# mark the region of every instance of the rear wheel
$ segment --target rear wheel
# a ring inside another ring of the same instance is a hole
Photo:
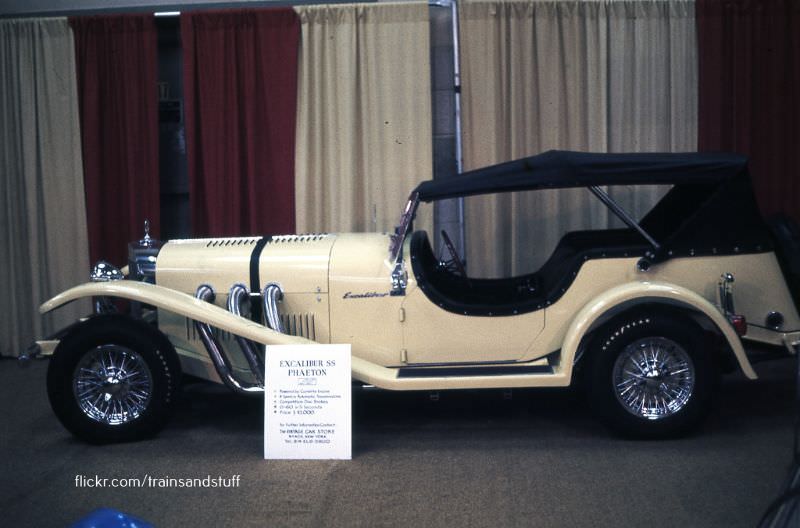
[[[637,317],[632,317],[610,326],[596,341],[590,357],[589,387],[590,402],[602,420],[614,430],[626,436],[653,438],[675,436],[686,432],[699,424],[710,408],[714,371],[712,363],[703,349],[701,330],[682,318],[663,314],[650,314]]]
[[[49,365],[47,378],[48,394],[53,411],[65,427],[76,436],[90,443],[106,443],[138,440],[153,435],[161,429],[169,417],[175,398],[180,376],[180,366],[176,353],[169,343],[157,330],[143,322],[115,315],[96,317],[79,326],[59,344]]]

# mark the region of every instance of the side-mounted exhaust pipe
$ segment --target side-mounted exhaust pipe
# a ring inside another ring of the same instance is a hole
[[[263,309],[265,316],[267,326],[271,329],[281,333],[285,333],[277,306],[278,301],[282,299],[283,293],[279,285],[275,283],[269,283],[263,288],[262,295]]]
[[[194,320],[195,327],[206,349],[219,376],[223,383],[236,393],[250,395],[258,395],[264,392],[263,377],[260,383],[251,383],[240,380],[235,374],[231,363],[224,350],[212,332],[210,325]],[[205,284],[198,287],[195,297],[206,302],[213,302],[216,295],[210,286]]]
[[[219,376],[225,385],[235,392],[241,394],[258,394],[263,393],[265,384],[264,375],[265,370],[264,361],[257,351],[257,345],[237,334],[235,338],[247,362],[256,382],[252,383],[244,381],[238,378],[224,349],[212,332],[210,325],[194,320],[195,327]],[[273,330],[284,333],[283,327],[277,305],[283,294],[280,286],[274,283],[269,283],[264,288],[262,294],[264,312],[267,326]],[[227,306],[228,311],[241,317],[242,302],[249,301],[250,296],[246,286],[237,283],[230,288]],[[213,302],[216,294],[211,286],[205,284],[198,287],[195,295],[198,299],[208,302]]]
[[[235,338],[256,380],[262,388],[264,385],[264,375],[265,369],[264,362],[256,351],[256,345],[250,341],[236,334]],[[247,288],[243,284],[237,283],[232,286],[229,292],[227,307],[228,311],[238,316],[241,316],[241,306],[244,301],[249,302],[249,293]]]

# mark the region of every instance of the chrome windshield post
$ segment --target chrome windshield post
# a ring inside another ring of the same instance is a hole
[[[402,249],[405,238],[413,222],[419,203],[419,192],[413,191],[409,197],[400,219],[399,223],[395,228],[394,232],[391,236],[389,251],[389,260],[396,263],[398,260],[402,260]]]
[[[391,274],[391,278],[392,288],[390,292],[391,296],[401,296],[405,295],[408,277],[403,258],[403,246],[407,235],[413,222],[419,203],[419,193],[415,190],[410,195],[400,219],[399,224],[395,227],[395,231],[391,238],[389,250],[389,262],[393,263],[393,268]]]

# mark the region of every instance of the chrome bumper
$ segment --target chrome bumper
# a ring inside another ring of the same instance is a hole
[[[29,346],[19,355],[18,360],[18,365],[24,368],[29,366],[31,361],[42,357],[42,348],[39,342],[35,342]]]
[[[46,359],[53,355],[54,351],[60,342],[60,339],[50,338],[49,339],[36,341],[29,346],[18,358],[18,364],[22,367],[27,367],[32,360],[42,359]]]
[[[63,337],[64,337],[77,325],[88,319],[88,317],[83,317],[77,321],[42,339],[34,341],[26,350],[22,352],[18,358],[18,364],[22,367],[27,367],[32,360],[49,358],[54,352]]]

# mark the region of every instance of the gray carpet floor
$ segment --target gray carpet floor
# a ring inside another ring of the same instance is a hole
[[[262,457],[263,411],[258,401],[242,399],[203,382],[186,382],[175,418],[157,438],[139,443],[98,447],[81,444],[62,429],[49,408],[45,388],[46,360],[21,371],[11,359],[0,363],[0,526],[64,527],[102,506],[118,509],[162,527],[195,526],[231,527],[379,526],[604,527],[608,526],[685,527],[754,527],[768,504],[779,492],[791,463],[794,413],[794,361],[783,360],[757,366],[763,378],[751,383],[736,375],[723,379],[712,416],[700,431],[690,437],[667,441],[629,441],[614,437],[593,419],[580,395],[570,390],[516,391],[510,401],[497,391],[442,393],[439,401],[432,401],[425,394],[360,391],[354,392],[353,461],[264,461]],[[75,485],[76,475],[105,478],[158,477],[193,478],[242,476],[236,488],[82,488]]]

